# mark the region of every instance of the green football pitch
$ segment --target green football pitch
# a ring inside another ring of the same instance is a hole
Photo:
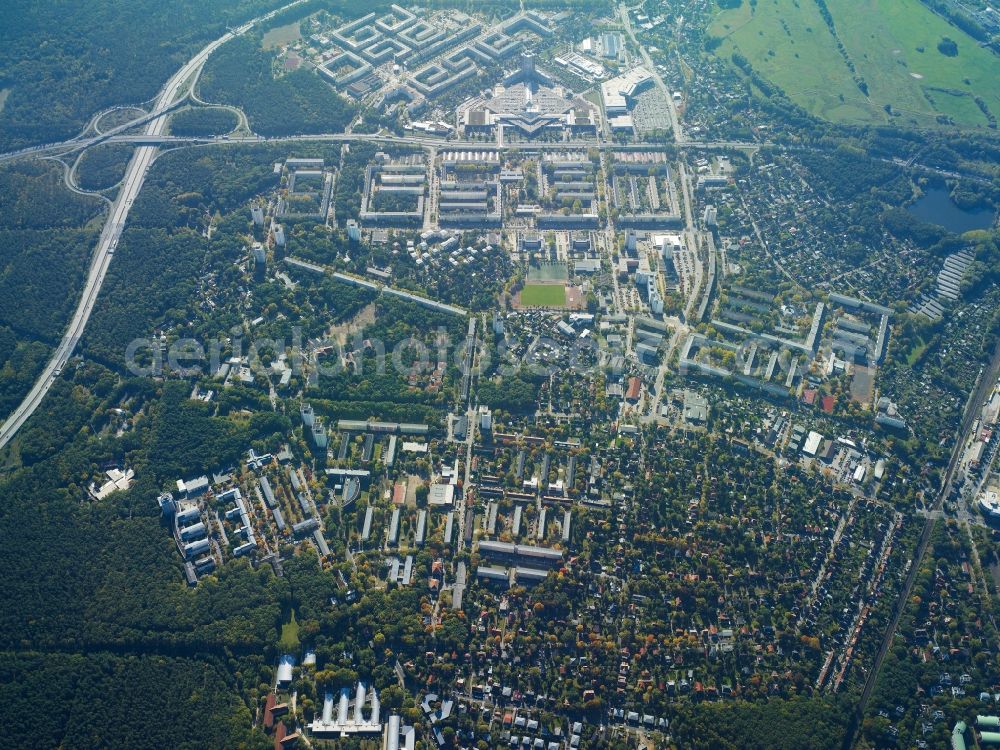
[[[528,284],[522,289],[520,299],[522,305],[530,307],[561,307],[566,305],[565,286],[553,284]]]

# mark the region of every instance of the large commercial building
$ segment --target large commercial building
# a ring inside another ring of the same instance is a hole
[[[526,137],[534,137],[548,130],[566,130],[579,133],[596,133],[596,117],[592,104],[555,85],[551,76],[537,68],[533,55],[523,55],[518,69],[506,77],[501,85],[497,86],[490,97],[475,97],[462,104],[459,109],[459,120],[465,133],[493,133],[498,126],[517,132]]]
[[[636,95],[653,83],[652,75],[645,67],[639,66],[621,76],[606,81],[601,84],[602,96],[607,116],[614,117],[626,114]]]

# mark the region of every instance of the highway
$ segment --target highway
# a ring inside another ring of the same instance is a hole
[[[0,448],[5,447],[39,405],[71,356],[86,327],[134,200],[141,189],[147,172],[157,155],[157,145],[138,145],[127,167],[120,191],[111,207],[91,262],[87,280],[77,307],[61,340],[50,360],[23,401],[0,427]],[[144,130],[144,135],[156,138],[162,135],[167,123],[169,110],[192,77],[219,46],[284,9],[305,1],[296,0],[291,4],[253,20],[213,41],[194,56],[169,79],[156,101],[152,116]]]
[[[419,136],[404,136],[346,133],[295,135],[275,137],[247,136],[241,137],[219,136],[212,137],[196,136],[185,137],[145,132],[129,134],[120,132],[147,121],[150,114],[99,136],[73,139],[59,143],[40,146],[0,155],[0,161],[65,155],[86,149],[100,143],[129,143],[137,145],[190,146],[221,144],[257,144],[268,142],[357,142],[370,141],[414,145],[429,148],[469,150],[485,150],[496,148],[496,144],[479,141],[457,140]],[[570,148],[585,149],[591,147],[604,151],[664,151],[668,147],[661,143],[616,144],[593,141],[576,141],[571,143],[559,142],[517,143],[515,148],[524,152],[552,150],[564,151]],[[711,150],[756,150],[774,146],[770,143],[755,143],[735,141],[688,141],[683,142],[683,148]]]
[[[231,30],[199,51],[167,81],[150,113],[97,136],[75,138],[64,142],[38,146],[0,155],[0,161],[71,154],[101,143],[133,143],[136,148],[124,175],[119,193],[112,205],[96,248],[78,306],[53,356],[24,400],[0,428],[0,449],[6,445],[38,406],[72,354],[88,322],[133,203],[161,146],[210,145],[220,143],[255,144],[267,141],[296,142],[332,142],[373,141],[461,149],[486,149],[493,145],[474,141],[453,141],[417,136],[386,136],[366,134],[337,133],[265,139],[258,136],[238,138],[178,138],[165,133],[169,112],[189,96],[206,61],[217,48],[261,22],[306,0],[295,1]],[[685,142],[674,110],[673,124],[675,139],[686,147],[713,149],[759,148],[761,144],[730,142]],[[647,150],[659,148],[653,144],[613,146],[596,142],[592,145],[605,150]],[[525,151],[568,148],[564,143],[518,144]],[[645,60],[669,102],[669,93],[643,49]],[[632,34],[626,10],[623,17],[627,30]],[[142,132],[129,134],[124,131],[143,126]]]

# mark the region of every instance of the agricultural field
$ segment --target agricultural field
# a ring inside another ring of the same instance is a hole
[[[1000,59],[970,37],[929,10],[918,0],[827,0],[837,37],[828,27],[815,0],[768,0],[720,12],[709,27],[710,34],[723,40],[715,52],[726,60],[736,51],[746,57],[757,72],[783,89],[793,101],[815,115],[837,122],[886,123],[923,126],[934,125],[942,115],[962,127],[987,127],[989,120],[975,100],[978,96],[993,117],[1000,113],[1000,87],[996,83]],[[868,97],[857,86],[855,75],[867,84]],[[952,40],[958,48],[943,44],[944,40]],[[844,48],[838,50],[838,37]]]
[[[527,284],[520,293],[520,301],[523,306],[532,307],[562,307],[566,305],[566,291],[564,286],[556,284]]]

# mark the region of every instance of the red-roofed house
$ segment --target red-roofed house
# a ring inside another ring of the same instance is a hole
[[[270,692],[267,696],[264,709],[263,725],[265,730],[269,731],[272,729],[274,722],[273,710],[276,702],[275,694]]]
[[[634,402],[638,401],[641,391],[642,382],[640,378],[636,376],[629,378],[627,391],[625,396],[626,400]]]

